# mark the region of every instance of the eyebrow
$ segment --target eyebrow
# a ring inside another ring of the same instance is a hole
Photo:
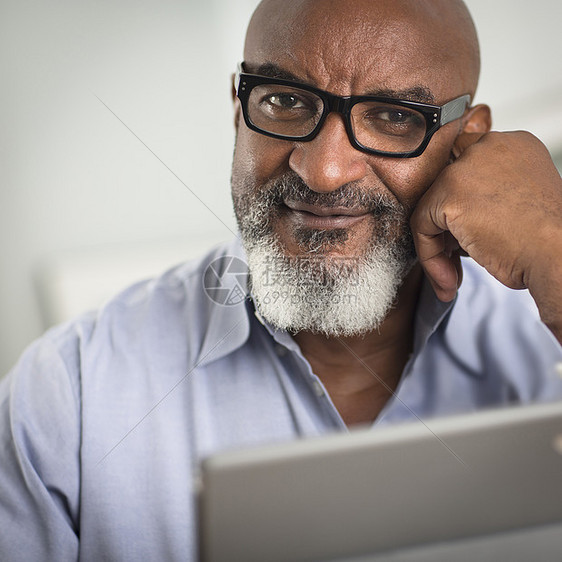
[[[435,98],[431,91],[427,86],[421,85],[416,85],[410,88],[400,90],[388,89],[382,89],[370,91],[363,95],[402,100],[431,104],[435,104]],[[249,72],[268,77],[278,79],[288,80],[303,84],[308,84],[304,80],[272,63],[266,63],[259,66],[255,71],[248,69]],[[246,69],[248,65],[244,65]]]

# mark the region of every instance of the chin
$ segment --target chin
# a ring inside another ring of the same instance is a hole
[[[252,296],[256,307],[262,316],[275,328],[295,333],[305,331],[320,334],[329,337],[345,337],[362,335],[377,330],[384,321],[394,304],[400,287],[415,261],[411,251],[398,251],[393,244],[370,244],[360,257],[342,251],[342,240],[336,242],[333,233],[321,232],[316,235],[306,234],[306,244],[298,243],[299,254],[289,253],[271,236],[254,243],[246,244]]]

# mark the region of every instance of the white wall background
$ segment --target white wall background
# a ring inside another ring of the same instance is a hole
[[[229,238],[234,225],[228,182],[233,139],[229,79],[242,52],[243,29],[257,0],[84,0],[1,0],[0,5],[0,310],[0,374],[8,370],[25,346],[44,330],[50,317],[42,306],[36,282],[61,263],[71,275],[75,266],[83,277],[68,276],[64,294],[93,294],[106,283],[119,285],[138,273],[149,273],[199,251],[214,242]],[[560,0],[468,0],[480,33],[484,64],[478,100],[492,104],[497,129],[524,128],[539,134],[553,152],[562,154],[562,10]],[[100,99],[130,128],[131,132],[104,106]]]

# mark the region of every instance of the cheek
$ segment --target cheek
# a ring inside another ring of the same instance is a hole
[[[448,131],[444,129],[435,135],[427,148],[420,157],[408,159],[380,159],[374,166],[377,174],[394,195],[411,212],[419,200],[450,161],[452,146],[457,134],[453,131]]]
[[[233,159],[232,176],[233,189],[236,190],[236,186],[243,184],[252,185],[257,189],[269,181],[283,174],[289,169],[288,162],[293,143],[270,138],[252,131],[243,126],[239,130],[236,141]]]

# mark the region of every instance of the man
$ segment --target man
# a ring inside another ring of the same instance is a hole
[[[1,389],[0,550],[11,560],[181,560],[195,557],[194,475],[201,459],[213,451],[328,432],[371,422],[376,427],[395,422],[510,403],[562,398],[562,381],[555,375],[562,342],[562,182],[544,146],[528,133],[490,133],[489,107],[471,106],[479,71],[478,41],[470,18],[461,0],[264,0],[249,25],[243,64],[235,78],[235,123],[237,134],[232,177],[233,198],[244,250],[239,241],[124,293],[99,313],[54,330],[28,350]],[[235,298],[249,290],[251,299]]]

